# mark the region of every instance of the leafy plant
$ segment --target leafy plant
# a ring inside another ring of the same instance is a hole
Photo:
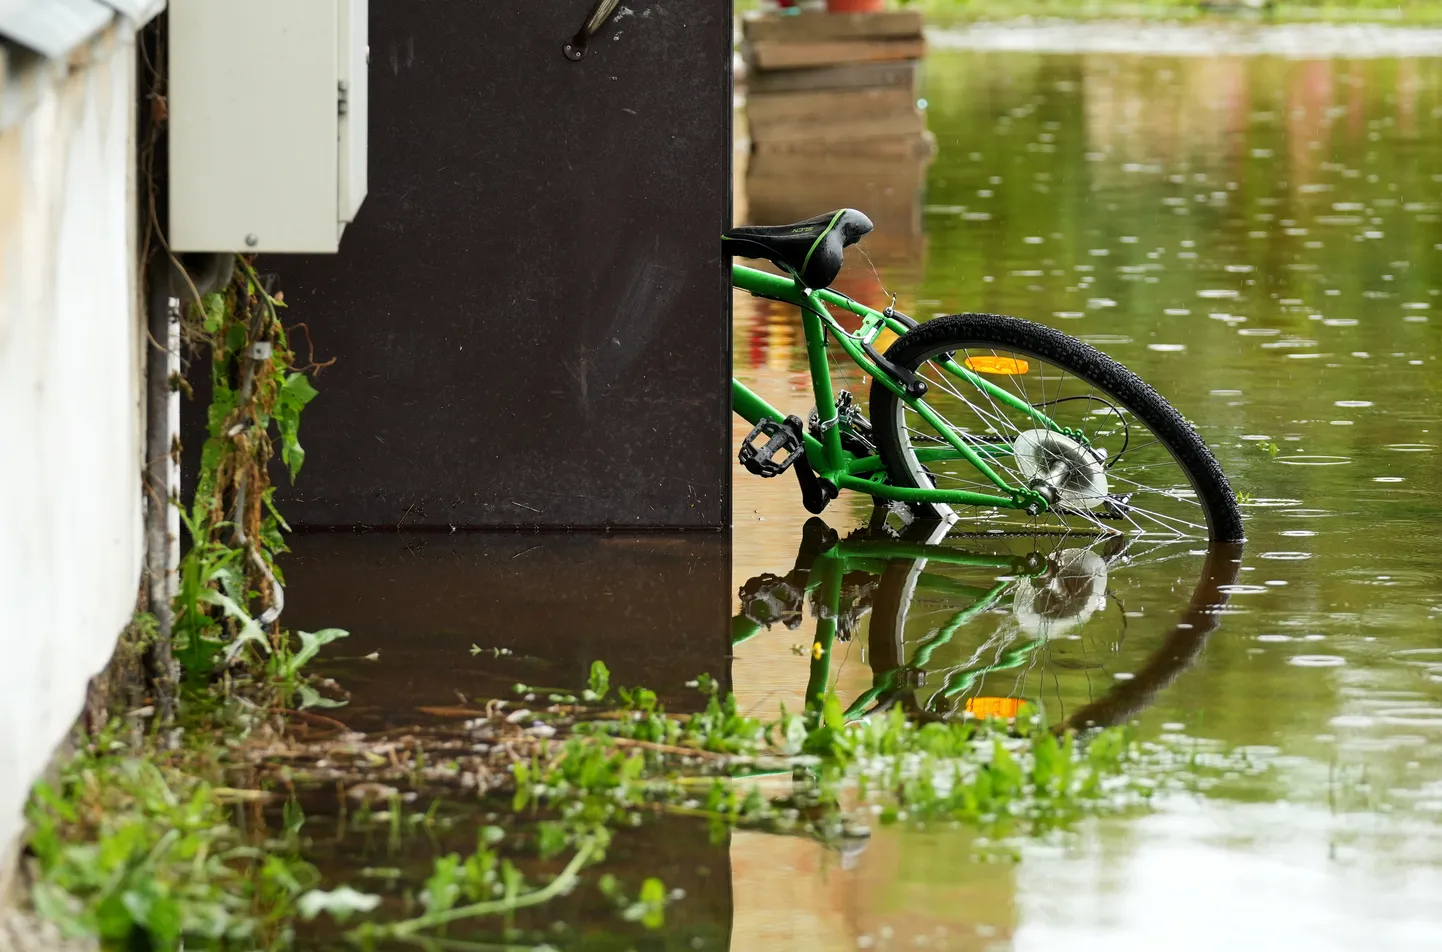
[[[252,948],[276,948],[288,945],[296,900],[318,877],[281,842],[274,852],[258,848],[233,826],[219,790],[193,770],[167,766],[160,756],[145,757],[110,734],[84,745],[53,786],[42,782],[35,788],[27,813],[31,829],[27,845],[40,871],[31,896],[36,910],[72,937],[96,936],[109,947],[145,947],[160,950],[228,942]],[[291,808],[287,825],[298,831],[300,820]]]
[[[668,899],[665,887],[661,880],[655,877],[649,877],[644,880],[636,901],[627,907],[623,913],[623,917],[629,920],[641,922],[647,929],[654,930],[661,928],[665,922],[665,911]]]
[[[600,702],[606,697],[610,690],[610,673],[603,661],[595,660],[591,665],[587,688],[583,694],[583,698],[589,702]]]
[[[279,312],[286,306],[244,256],[237,256],[233,280],[223,291],[205,295],[184,312],[183,328],[190,345],[209,349],[210,404],[207,409],[207,430],[192,498],[182,517],[191,544],[181,564],[174,630],[175,654],[193,684],[205,682],[218,667],[257,661],[292,692],[302,666],[313,657],[318,646],[344,634],[331,631],[300,635],[301,647],[293,652],[285,633],[274,628],[284,578],[275,558],[286,550],[283,534],[289,527],[274,505],[268,467],[277,446],[292,482],[305,462],[299,438],[302,413],[318,394],[306,373],[298,366]]]

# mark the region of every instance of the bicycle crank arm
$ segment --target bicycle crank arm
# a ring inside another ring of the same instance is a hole
[[[818,477],[805,455],[800,453],[792,467],[795,471],[802,494],[803,504],[807,511],[818,516],[839,494],[839,489],[831,480]]]

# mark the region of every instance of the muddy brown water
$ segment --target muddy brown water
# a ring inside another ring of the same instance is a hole
[[[705,829],[675,822],[622,834],[614,855],[622,879],[657,874],[685,894],[655,935],[618,921],[586,889],[519,920],[513,942],[562,948],[903,949],[1442,948],[1442,532],[1437,517],[1442,461],[1442,60],[938,51],[928,59],[924,94],[938,150],[916,191],[871,165],[860,179],[842,156],[797,166],[796,188],[821,201],[829,174],[852,191],[829,202],[880,210],[875,272],[855,255],[838,286],[925,317],[965,310],[1003,312],[1051,323],[1113,354],[1159,388],[1200,428],[1246,499],[1246,550],[1220,577],[1196,544],[1139,549],[1107,565],[1104,591],[1088,590],[1047,623],[1011,605],[976,617],[916,661],[922,644],[1008,571],[931,559],[851,578],[856,632],[831,653],[831,682],[848,704],[874,685],[877,664],[912,664],[910,704],[955,710],[972,698],[1026,698],[1054,722],[1113,701],[1145,736],[1246,757],[1257,770],[1163,799],[1145,816],[1084,822],[1068,834],[1008,844],[1009,860],[965,829],[880,828],[861,852],[838,853],[801,839],[740,832],[717,844]],[[703,670],[727,679],[746,711],[767,715],[803,703],[816,621],[809,606],[794,629],[776,623],[731,650],[728,629],[747,580],[794,569],[806,519],[791,479],[762,481],[736,470],[732,537],[318,536],[299,538],[291,567],[292,625],[351,629],[327,670],[354,693],[347,721],[371,729],[415,722],[418,708],[504,693],[514,681],[579,686],[592,657],[604,657],[622,682],[647,682],[679,710],[692,699],[681,683]],[[760,301],[735,301],[736,373],[775,404],[801,412],[811,405],[798,321]],[[333,819],[313,817],[314,857],[336,883],[367,867],[427,868],[434,854],[469,843],[485,809],[471,804],[441,837],[335,836]],[[948,552],[1007,558],[1046,543],[985,537],[985,526],[967,525],[940,543]],[[844,536],[869,521],[868,501],[844,496],[824,516]],[[1224,608],[1197,616],[1190,602],[1203,585],[1225,586]],[[1032,642],[1015,664],[983,671],[1000,648]],[[910,578],[906,612],[877,619]]]

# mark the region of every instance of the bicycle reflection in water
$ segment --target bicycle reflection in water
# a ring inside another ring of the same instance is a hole
[[[1139,712],[1196,659],[1219,620],[1240,568],[1241,545],[1214,545],[1202,551],[1175,544],[1133,543],[1126,535],[961,535],[946,523],[915,523],[898,533],[882,521],[842,539],[818,517],[806,522],[794,567],[785,577],[766,574],[751,579],[740,589],[741,613],[732,620],[732,643],[737,646],[775,624],[798,630],[808,601],[816,627],[806,695],[808,705],[819,705],[832,685],[832,652],[858,635],[870,615],[864,657],[873,672],[873,685],[849,702],[845,716],[854,720],[899,704],[912,718],[1012,717],[1034,708],[1055,730],[1100,728],[1123,722]],[[1107,585],[1121,574],[1133,581],[1165,580],[1164,611],[1178,619],[1151,647],[1125,644],[1131,614]],[[1108,674],[1109,662],[1125,657],[1132,669]],[[1049,711],[1043,679],[1052,680],[1053,711]]]

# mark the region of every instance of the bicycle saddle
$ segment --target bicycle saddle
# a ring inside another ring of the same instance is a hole
[[[766,259],[785,269],[792,269],[810,289],[827,288],[842,269],[844,248],[853,244],[874,228],[868,216],[854,209],[844,208],[794,224],[773,226],[747,226],[732,228],[722,234],[723,253],[732,256]]]

